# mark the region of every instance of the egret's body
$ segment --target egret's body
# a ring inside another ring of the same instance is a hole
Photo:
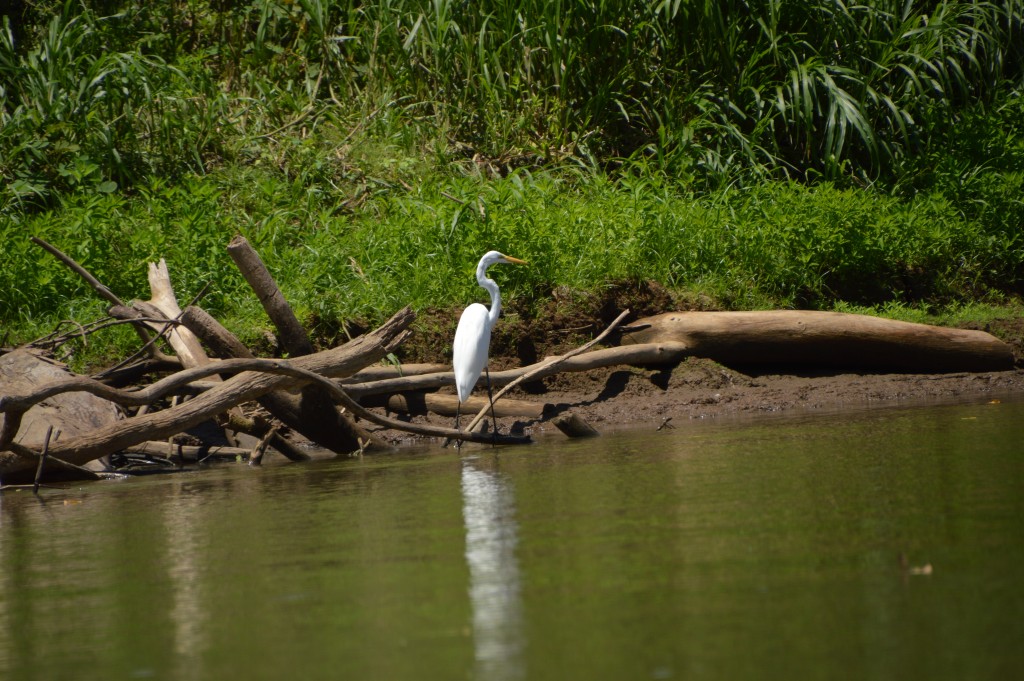
[[[460,407],[462,402],[466,401],[487,365],[489,345],[492,329],[501,312],[501,300],[499,286],[485,275],[491,265],[501,263],[526,264],[521,260],[507,256],[495,251],[490,251],[481,258],[477,267],[476,276],[478,284],[489,292],[491,303],[490,309],[479,303],[473,303],[465,309],[460,319],[454,339],[453,366]],[[458,415],[455,426],[458,427]]]
[[[455,336],[453,361],[457,391],[460,403],[466,401],[487,364],[491,330],[498,315],[491,312],[481,303],[473,303],[465,309],[460,319]],[[491,310],[496,309],[493,301]]]

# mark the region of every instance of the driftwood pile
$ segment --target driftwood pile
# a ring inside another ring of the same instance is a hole
[[[84,466],[111,455],[127,453],[167,463],[189,457],[241,456],[257,464],[269,446],[292,460],[308,460],[308,443],[343,455],[386,447],[366,426],[389,428],[432,437],[488,443],[528,443],[529,437],[490,434],[474,429],[488,409],[486,398],[474,398],[462,407],[481,411],[464,431],[399,420],[369,410],[380,405],[390,412],[454,414],[456,397],[425,393],[416,380],[423,375],[434,388],[455,383],[449,367],[442,365],[375,366],[404,341],[415,315],[410,309],[401,310],[381,327],[340,346],[317,352],[261,259],[244,238],[238,237],[227,248],[277,329],[279,342],[289,360],[260,359],[197,304],[179,308],[165,261],[149,266],[150,299],[124,303],[80,265],[43,240],[33,240],[85,279],[110,304],[108,320],[49,337],[0,356],[0,478],[5,482],[46,472],[89,476]],[[137,355],[93,377],[73,375],[37,348],[51,348],[114,323],[131,323],[144,345]],[[227,444],[180,445],[170,440],[213,421],[223,432]],[[544,417],[544,405],[507,399],[496,406],[496,416]],[[525,378],[553,374],[561,357],[512,373]],[[244,449],[229,441],[240,432],[257,443]],[[495,384],[504,386],[516,377],[505,373]],[[157,342],[164,338],[174,354],[165,353]]]
[[[0,481],[43,475],[95,475],[98,460],[115,455],[167,462],[223,456],[259,462],[268,447],[295,461],[309,458],[302,439],[342,455],[385,447],[370,429],[384,427],[437,438],[493,443],[528,443],[528,437],[489,434],[475,429],[490,409],[486,398],[473,398],[462,408],[479,411],[464,431],[390,418],[370,408],[383,407],[385,412],[454,414],[457,398],[432,391],[455,383],[449,367],[443,365],[379,366],[407,338],[414,313],[404,308],[377,329],[340,346],[317,352],[264,264],[244,238],[235,237],[227,251],[267,311],[289,360],[255,358],[248,348],[195,303],[180,309],[165,262],[149,265],[150,300],[124,303],[77,263],[49,244],[32,239],[78,273],[111,304],[108,320],[50,337],[0,356]],[[558,373],[625,364],[646,366],[674,364],[689,356],[707,357],[728,364],[780,363],[896,371],[987,371],[1013,368],[1011,348],[984,332],[955,330],[835,313],[801,312],[671,313],[638,321],[628,328],[618,328],[628,310],[591,342],[567,354],[518,369],[490,373],[491,386],[504,388],[495,395],[497,417],[515,416],[538,420],[554,416],[544,404],[500,399],[513,385]],[[132,324],[143,343],[139,353],[94,377],[72,375],[40,351],[115,323]],[[180,434],[215,422],[227,444],[170,444]],[[563,413],[554,422],[570,436],[596,434],[584,421]],[[622,345],[590,351],[615,331]],[[253,443],[243,448],[231,440],[241,432]],[[172,355],[161,350],[161,338],[174,350]]]

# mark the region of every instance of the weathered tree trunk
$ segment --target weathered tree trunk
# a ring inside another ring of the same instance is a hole
[[[244,277],[257,296],[272,322],[278,330],[282,344],[291,356],[307,355],[313,353],[314,349],[306,331],[298,320],[263,261],[243,236],[239,235],[232,239],[227,248],[229,254]]]
[[[774,364],[903,372],[997,371],[1014,367],[1011,346],[982,331],[946,328],[845,313],[789,310],[782,311],[728,312],[673,312],[639,320],[623,331],[622,344],[679,343],[685,345],[688,354],[712,359],[725,364],[747,365]]]
[[[148,263],[148,277],[152,298],[148,301],[134,301],[133,307],[149,317],[163,317],[169,319],[176,319],[182,314],[171,281],[166,261],[162,259],[157,263]],[[167,333],[167,339],[174,350],[183,367],[188,368],[204,365],[210,361],[199,340],[189,329],[174,325]],[[150,327],[158,332],[163,330],[164,324],[147,322]]]

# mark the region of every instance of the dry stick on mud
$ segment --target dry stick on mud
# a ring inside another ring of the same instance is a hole
[[[534,376],[538,375],[545,371],[551,371],[559,365],[575,356],[580,354],[602,341],[631,313],[628,309],[620,314],[602,333],[587,343],[558,357],[550,358],[541,363],[538,367],[525,373],[509,383],[503,388],[493,395],[492,402],[496,401],[514,387]],[[491,405],[485,405],[468,425],[466,430],[472,430],[485,416]]]
[[[115,305],[123,306],[124,304],[108,287],[100,282],[87,270],[59,249],[38,237],[31,237],[31,241],[50,253],[85,280],[101,297]],[[141,324],[132,324],[143,343],[150,348],[150,355],[155,359],[163,361],[173,361],[173,359],[160,351],[152,342],[152,338],[145,326]]]

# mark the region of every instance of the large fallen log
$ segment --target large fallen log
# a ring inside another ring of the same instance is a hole
[[[119,407],[97,396],[80,392],[53,395],[35,405],[18,419],[17,430],[18,442],[26,447],[37,450],[42,446],[48,427],[60,435],[51,442],[51,448],[58,440],[80,436],[98,427],[109,426],[118,422],[121,416]],[[0,357],[0,401],[13,394],[29,394],[46,385],[64,381],[73,376],[64,365],[29,349],[17,349]],[[3,425],[8,426],[7,416]]]
[[[685,345],[687,354],[708,358],[729,365],[759,365],[774,364],[914,373],[1009,370],[1014,366],[1011,346],[982,331],[947,328],[846,313],[784,310],[744,312],[673,312],[639,320],[623,330],[622,344],[679,343]]]

